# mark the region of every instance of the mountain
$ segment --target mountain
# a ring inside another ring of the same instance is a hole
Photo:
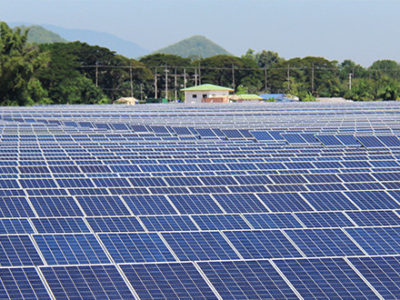
[[[21,26],[22,30],[29,29],[28,36],[28,42],[33,43],[39,44],[46,43],[67,42],[66,40],[59,35],[38,25],[35,25],[31,26]]]
[[[212,56],[221,54],[225,54],[230,55],[230,53],[226,50],[212,41],[203,36],[196,35],[161,49],[154,52],[157,53],[161,53],[172,54],[177,55],[183,57],[200,57],[204,58]]]
[[[144,48],[133,42],[128,41],[120,38],[112,34],[107,33],[81,29],[69,29],[52,25],[41,25],[44,27],[60,35],[69,41],[78,41],[85,42],[91,45],[96,45],[107,48],[129,58],[137,58],[145,55],[150,53],[151,51]]]
[[[108,48],[113,51],[117,53],[125,56],[129,58],[137,58],[145,55],[150,53],[151,51],[144,48],[135,43],[122,39],[114,35],[106,33],[89,30],[81,29],[69,29],[57,26],[45,24],[40,25],[40,26],[20,22],[16,23],[9,23],[10,26],[29,27],[35,28],[37,27],[42,28],[48,31],[56,34],[62,37],[63,41],[78,41],[87,43],[91,45],[96,45]]]

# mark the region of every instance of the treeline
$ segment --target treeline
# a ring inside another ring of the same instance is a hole
[[[343,97],[357,101],[372,100],[397,100],[400,96],[400,66],[396,61],[382,60],[374,62],[369,68],[365,68],[349,60],[340,63],[319,57],[294,58],[286,60],[273,51],[264,51],[257,53],[250,49],[241,57],[219,55],[203,59],[197,58],[187,58],[166,54],[152,54],[138,60],[126,58],[106,48],[79,42],[32,45],[27,42],[27,32],[22,29],[12,29],[4,21],[0,25],[0,105],[68,104],[84,104],[109,103],[120,97],[132,96],[142,100],[154,98],[182,99],[181,88],[202,83],[210,83],[233,87],[238,93],[285,93],[299,96],[301,100],[312,100],[316,97]]]

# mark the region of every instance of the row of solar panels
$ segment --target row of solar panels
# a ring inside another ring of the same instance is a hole
[[[232,194],[210,194],[140,195],[114,196],[106,195],[66,196],[31,196],[27,197],[15,196],[3,196],[0,200],[0,217],[32,217],[39,216],[43,217],[66,216],[104,216],[127,215],[159,215],[182,214],[208,214],[241,213],[280,212],[362,210],[400,209],[400,190],[386,191],[376,191],[326,192],[276,193]]]
[[[0,218],[0,235],[4,234],[63,233],[87,233],[152,232],[197,231],[266,229],[313,228],[339,228],[385,226],[400,226],[399,210],[364,210],[360,211],[354,210],[342,211],[320,212],[272,213],[217,214],[199,215],[194,214],[188,215],[155,215],[91,217],[60,217]],[[157,213],[157,209],[153,209],[152,213]]]
[[[28,267],[22,268],[0,268],[0,276],[2,280],[0,295],[13,299],[20,298],[50,298],[49,294],[57,298],[92,298],[133,299],[134,295],[144,299],[153,299],[202,298],[211,299],[219,297],[236,299],[241,298],[256,299],[274,298],[294,299],[298,297],[306,298],[375,299],[379,298],[396,299],[400,292],[400,258],[395,256],[376,256],[372,257],[324,258],[263,260],[243,260],[139,264],[60,266],[43,266],[39,268]],[[71,236],[67,236],[59,240],[64,241]],[[20,239],[21,247],[25,239]],[[51,240],[55,236],[50,236],[46,239]],[[99,260],[108,258],[99,256]]]
[[[355,256],[400,255],[400,226],[389,227],[331,228],[299,229],[256,230],[189,231],[179,232],[160,232],[100,233],[96,234],[88,233],[0,235],[0,259],[2,267],[9,266],[70,265],[85,264],[162,262],[179,261],[205,261],[242,259],[240,260],[283,258],[342,257]]]

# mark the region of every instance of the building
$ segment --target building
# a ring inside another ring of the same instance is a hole
[[[263,100],[263,98],[255,94],[239,94],[241,95],[236,95],[230,99],[234,100],[233,101],[239,102],[243,102],[252,101],[258,102]]]
[[[134,105],[139,101],[136,98],[132,97],[121,97],[123,98],[119,98],[119,99],[114,101],[113,103],[116,104],[121,104]]]
[[[185,92],[185,103],[191,104],[198,103],[222,103],[229,102],[229,93],[234,91],[233,89],[225,87],[209,84],[203,84],[196,86],[192,87],[183,89],[181,91]]]
[[[299,99],[297,96],[293,96],[285,94],[262,94],[259,96],[266,100],[281,102],[286,102],[299,101]]]

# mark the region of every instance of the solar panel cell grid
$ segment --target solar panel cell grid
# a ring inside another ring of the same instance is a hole
[[[272,299],[313,298],[372,299],[377,297],[399,299],[400,209],[400,102],[355,103],[283,103],[186,105],[86,106],[0,107],[0,282],[0,298],[110,298],[223,298]]]

